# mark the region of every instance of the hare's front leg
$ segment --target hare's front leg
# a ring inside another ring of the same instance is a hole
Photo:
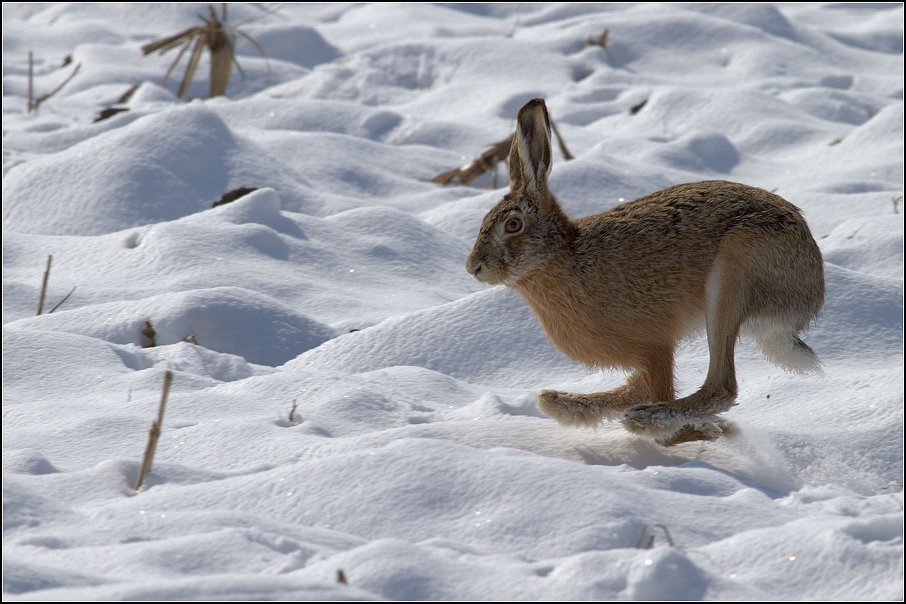
[[[545,390],[540,393],[537,404],[538,409],[564,426],[595,426],[604,420],[617,420],[622,418],[625,410],[650,400],[649,393],[644,374],[637,372],[631,375],[623,386],[610,391],[586,394],[560,392],[552,390]]]

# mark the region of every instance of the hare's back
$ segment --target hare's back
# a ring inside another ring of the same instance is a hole
[[[704,181],[673,186],[621,205],[601,214],[586,217],[576,221],[581,233],[596,247],[604,240],[612,246],[620,246],[627,254],[634,251],[646,255],[671,250],[689,253],[695,256],[714,254],[728,232],[746,231],[761,238],[778,238],[811,241],[811,235],[798,209],[781,197],[758,188],[725,181]]]
[[[648,303],[657,298],[657,305],[673,306],[680,300],[700,300],[704,294],[704,286],[716,258],[725,243],[743,241],[754,264],[763,263],[772,275],[779,269],[773,265],[788,263],[791,258],[803,258],[816,268],[809,272],[820,273],[820,253],[798,209],[777,195],[749,186],[723,181],[705,181],[674,186],[616,207],[606,212],[577,220],[578,234],[573,247],[583,274],[603,273],[607,278],[592,279],[593,284],[585,285],[604,298],[617,299],[627,291],[643,294]]]

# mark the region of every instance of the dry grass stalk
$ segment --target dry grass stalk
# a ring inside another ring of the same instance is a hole
[[[113,116],[119,113],[128,111],[128,108],[124,107],[107,107],[102,109],[91,123],[96,123],[108,119]]]
[[[520,24],[521,10],[521,5],[517,3],[517,8],[516,17],[511,30],[506,36],[508,38],[512,38],[515,34]]]
[[[142,485],[145,477],[151,470],[157,444],[161,433],[161,429],[166,402],[173,377],[172,371],[166,370],[162,395],[157,420],[153,422],[151,429],[149,431],[149,436],[144,455],[134,490],[138,491]]]
[[[236,28],[253,19],[247,19],[231,29],[227,27],[227,6],[224,2],[221,15],[219,19],[213,6],[208,4],[209,18],[198,17],[203,20],[203,25],[192,27],[176,34],[155,40],[142,46],[144,56],[156,51],[162,54],[178,46],[183,45],[164,76],[163,83],[166,86],[170,74],[179,62],[186,50],[194,44],[177,96],[182,97],[187,91],[193,79],[204,49],[207,48],[210,54],[210,72],[209,97],[224,95],[231,76],[232,66],[235,65],[240,74],[244,77],[244,73],[235,58],[234,51],[236,33],[247,40],[267,59],[262,47],[251,37]],[[265,13],[253,18],[257,19],[269,13]],[[268,74],[270,78],[270,66],[268,61]]]
[[[612,63],[613,61],[608,47],[608,43],[609,29],[605,29],[600,36],[596,38],[590,37],[586,39],[586,45],[595,45],[599,46],[603,48],[607,56],[608,60]]]
[[[338,568],[337,573],[337,579],[336,579],[338,584],[348,585],[348,582],[345,575],[344,571]]]
[[[661,528],[664,532],[670,546],[674,548],[674,543],[666,526],[666,525],[659,523],[658,523],[654,526]]]
[[[138,88],[138,84],[134,84],[127,89],[118,99],[115,104],[102,109],[93,121],[95,123],[105,120],[119,113],[129,111],[128,107],[119,107],[115,105],[121,105],[127,102]]]
[[[641,532],[637,540],[636,549],[642,549],[642,544],[648,530],[648,524],[642,526]],[[665,524],[657,523],[654,526],[662,529],[667,539],[668,543],[671,547],[674,547],[674,543],[668,530]],[[655,533],[650,533],[644,549],[653,549],[655,542]]]
[[[122,104],[128,102],[131,97],[135,92],[139,86],[139,84],[134,84],[128,88],[117,100],[117,104]]]
[[[51,314],[61,306],[72,294],[76,290],[77,286],[74,286],[66,296],[46,314]]]
[[[76,76],[80,69],[82,63],[78,63],[71,74],[53,90],[33,101],[33,61],[32,54],[30,51],[29,56],[29,89],[28,112],[37,110],[40,104],[52,97],[57,93]]]
[[[52,260],[52,255],[48,255],[46,269],[43,276],[43,281],[39,301],[38,307],[36,315],[42,315],[43,306],[45,299],[49,276]]]
[[[635,547],[640,550],[643,539],[644,538],[648,528],[647,524],[643,525],[643,526],[639,536]]]
[[[470,162],[458,168],[444,172],[432,178],[431,182],[442,185],[455,184],[467,184],[496,166],[499,162],[505,160],[508,156],[512,142],[513,134],[505,139],[491,145],[482,153]]]
[[[564,159],[568,161],[574,159],[574,157],[568,150],[554,122],[551,118],[550,123],[553,131],[556,137],[558,144],[558,146]]]
[[[470,162],[458,168],[444,172],[432,178],[431,182],[442,185],[457,184],[468,184],[483,174],[495,168],[498,163],[508,158],[514,134],[492,145]],[[567,148],[552,119],[551,126],[558,142],[559,149],[565,160],[570,160],[574,158]]]
[[[608,37],[609,33],[609,29],[605,29],[600,36],[596,38],[590,37],[586,39],[586,45],[597,45],[601,47],[606,49],[607,45]]]

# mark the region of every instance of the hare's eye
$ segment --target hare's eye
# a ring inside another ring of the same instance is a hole
[[[505,232],[510,234],[517,233],[521,231],[523,227],[523,222],[520,218],[514,217],[510,217],[505,223]]]

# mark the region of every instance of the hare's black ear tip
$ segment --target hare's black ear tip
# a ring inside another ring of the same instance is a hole
[[[543,98],[534,98],[526,103],[521,110],[524,111],[534,109],[539,107],[546,109],[545,102]]]

